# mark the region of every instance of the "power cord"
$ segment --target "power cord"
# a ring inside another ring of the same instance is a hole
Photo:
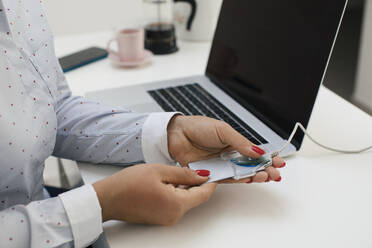
[[[324,145],[317,141],[313,138],[311,136],[304,127],[301,123],[297,122],[293,130],[286,143],[282,148],[277,151],[272,153],[271,156],[273,158],[279,155],[291,142],[299,127],[309,139],[316,144],[321,147],[328,150],[340,153],[351,154],[355,154],[364,152],[369,150],[372,149],[372,146],[367,147],[359,150],[343,150],[330,147]]]

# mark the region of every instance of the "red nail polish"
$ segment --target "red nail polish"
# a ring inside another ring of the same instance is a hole
[[[282,178],[281,175],[277,180],[274,181],[279,182],[283,179]]]
[[[285,162],[278,168],[282,168],[286,166],[286,162]]]
[[[270,178],[268,177],[265,182],[269,182],[270,180]]]
[[[210,175],[210,171],[208,170],[196,170],[196,173],[200,176],[204,177],[208,177]]]
[[[261,155],[264,155],[266,152],[259,147],[257,146],[252,146],[252,150],[257,153]]]
[[[248,182],[245,183],[250,184],[252,183],[252,180]]]

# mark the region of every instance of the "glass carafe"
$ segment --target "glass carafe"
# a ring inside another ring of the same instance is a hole
[[[191,5],[193,12],[195,12],[195,0],[143,0],[144,4],[144,14],[146,19],[145,32],[145,48],[152,51],[155,54],[167,54],[175,52],[178,50],[177,46],[173,12],[174,12],[174,2],[185,2]],[[191,17],[193,18],[194,15],[191,15]]]

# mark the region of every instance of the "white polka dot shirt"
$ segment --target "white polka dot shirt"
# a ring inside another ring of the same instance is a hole
[[[161,113],[149,114],[133,113],[126,109],[109,107],[78,97],[72,96],[55,54],[52,34],[47,23],[40,0],[0,0],[0,247],[83,247],[94,241],[102,231],[101,209],[95,191],[91,185],[86,185],[53,198],[44,199],[43,188],[43,175],[44,161],[51,155],[81,161],[96,163],[112,163],[122,165],[144,162],[153,162],[168,163],[172,161],[168,153],[166,128],[169,121],[175,113]]]

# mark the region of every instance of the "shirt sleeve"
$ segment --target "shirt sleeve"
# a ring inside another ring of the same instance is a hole
[[[17,205],[0,211],[0,247],[18,248],[27,247],[36,248],[64,246],[69,247],[73,244],[77,247],[84,247],[88,245],[96,239],[102,231],[101,216],[101,209],[95,191],[91,185],[85,185],[85,186],[63,194],[58,197],[32,202],[27,205]]]
[[[169,113],[154,113],[149,115],[143,125],[142,130],[142,147],[144,159],[147,163],[157,163],[170,164],[175,162],[171,157],[168,150],[168,139],[167,130],[168,124],[172,117],[181,113],[175,113],[171,112]]]
[[[72,234],[74,242],[74,247],[84,247],[93,242],[102,232],[102,213],[101,209],[96,193],[94,189],[91,185],[86,185],[70,191],[59,195],[59,197],[63,204],[66,211],[69,222],[71,226]]]
[[[53,152],[55,156],[81,161],[96,163],[105,163],[127,165],[144,162],[173,163],[168,151],[167,136],[167,126],[169,121],[176,113],[155,113],[151,114],[139,113],[134,113],[122,107],[110,107],[79,97],[69,96],[59,101],[56,109],[57,117],[57,133],[56,144]]]

